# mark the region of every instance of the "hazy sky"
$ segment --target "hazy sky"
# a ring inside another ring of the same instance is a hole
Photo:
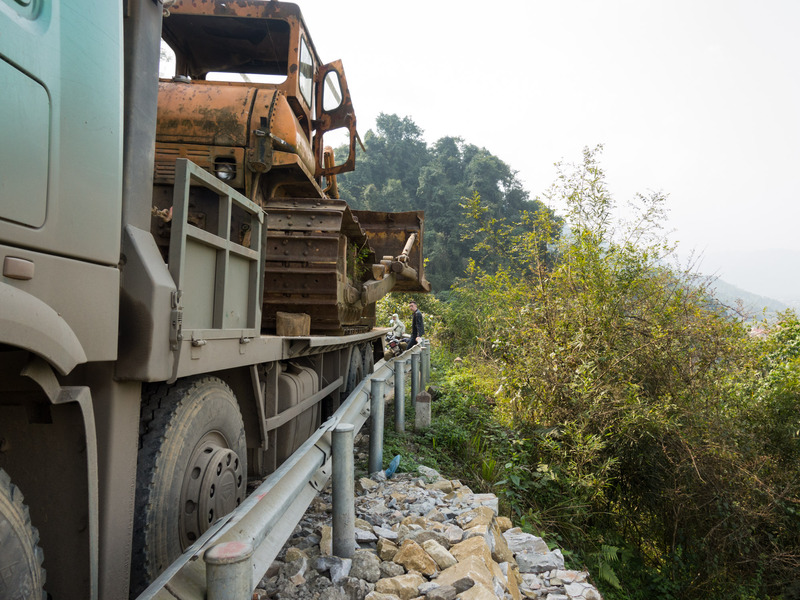
[[[662,191],[669,195],[670,227],[686,255],[692,250],[704,253],[703,270],[757,293],[785,298],[800,297],[800,192],[800,0],[709,1],[705,0],[497,0],[490,2],[435,0],[384,3],[372,0],[298,0],[322,60],[343,59],[362,133],[373,127],[380,111],[410,117],[422,128],[429,143],[445,135],[458,136],[499,156],[515,170],[534,197],[554,180],[554,161],[579,162],[583,146],[605,145],[602,163],[615,198],[623,205],[635,192]],[[782,250],[786,265],[763,264],[763,250]]]

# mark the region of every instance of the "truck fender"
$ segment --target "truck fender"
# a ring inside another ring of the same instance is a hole
[[[54,309],[38,298],[22,290],[0,281],[0,342],[28,350],[40,356],[50,363],[63,375],[68,374],[76,365],[86,362],[87,358],[83,348],[76,335],[67,323]]]

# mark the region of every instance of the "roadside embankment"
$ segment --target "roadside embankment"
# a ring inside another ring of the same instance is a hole
[[[357,481],[355,505],[356,527],[355,551],[351,559],[332,556],[331,507],[330,485],[314,500],[292,536],[255,591],[253,599],[344,600],[492,600],[496,599],[601,600],[600,593],[588,581],[589,573],[565,569],[563,556],[559,549],[550,549],[543,539],[511,527],[511,520],[498,514],[498,498],[492,494],[477,494],[458,481],[444,479],[435,470],[419,467],[420,475],[399,474],[387,480],[383,473]]]

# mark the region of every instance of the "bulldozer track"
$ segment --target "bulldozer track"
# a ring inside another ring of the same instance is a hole
[[[268,216],[262,325],[265,330],[275,330],[277,311],[310,314],[313,333],[340,335],[368,330],[372,325],[359,323],[363,311],[341,301],[341,289],[347,282],[343,270],[344,252],[343,247],[348,241],[361,246],[367,246],[367,236],[345,202],[318,198],[278,198],[267,202],[265,208]]]

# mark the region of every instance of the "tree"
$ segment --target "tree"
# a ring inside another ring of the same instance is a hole
[[[442,340],[461,355],[470,354],[495,372],[497,419],[513,432],[501,437],[486,424],[487,438],[506,444],[486,453],[508,457],[495,489],[531,526],[558,531],[607,581],[607,598],[763,597],[778,594],[800,568],[800,387],[797,374],[800,332],[796,317],[785,316],[774,336],[762,344],[717,305],[705,279],[668,263],[673,247],[661,229],[667,198],[659,192],[637,197],[627,220],[620,220],[598,159],[601,149],[585,150],[582,164],[559,166],[559,176],[547,197],[564,208],[570,231],[558,240],[546,219],[513,225],[493,216],[491,205],[475,194],[463,206],[473,221],[474,256],[494,259],[470,261],[465,277],[455,284],[443,318]],[[609,563],[609,557],[619,555],[625,559]]]
[[[428,161],[428,151],[426,143],[422,138],[422,130],[408,117],[401,118],[396,115],[388,115],[381,112],[376,121],[376,131],[369,130],[364,137],[366,152],[358,151],[355,172],[340,175],[340,187],[342,198],[348,201],[354,208],[374,210],[400,210],[392,206],[399,198],[402,204],[410,204],[414,198],[418,182],[420,168]],[[336,150],[337,157],[346,156],[347,149],[343,147]],[[367,199],[366,195],[368,186],[373,186],[369,198],[370,206],[366,204]]]
[[[340,195],[355,208],[374,210],[425,210],[425,249],[428,262],[426,273],[435,290],[447,290],[455,279],[463,274],[471,254],[473,242],[464,238],[461,216],[461,204],[475,193],[479,194],[490,213],[494,218],[525,223],[525,213],[553,216],[539,200],[531,200],[512,169],[486,149],[474,146],[457,137],[442,137],[429,148],[422,138],[422,131],[409,117],[381,114],[376,121],[376,131],[369,130],[365,136],[366,153],[359,153],[356,172],[340,177]],[[343,148],[337,151],[340,155],[347,151]]]

